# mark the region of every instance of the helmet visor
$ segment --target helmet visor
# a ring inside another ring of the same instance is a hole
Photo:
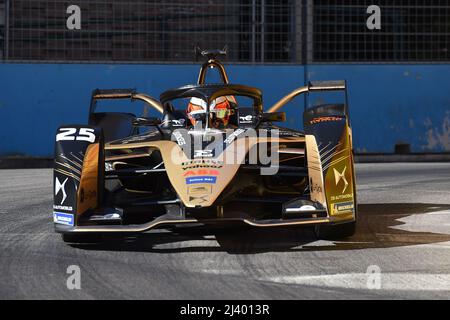
[[[198,122],[202,122],[204,123],[206,119],[206,111],[204,110],[195,110],[189,113],[189,118],[193,120],[194,124]]]
[[[229,116],[230,114],[230,110],[228,109],[214,109],[216,110],[211,110],[212,113],[214,113],[215,117],[221,119],[223,119]]]

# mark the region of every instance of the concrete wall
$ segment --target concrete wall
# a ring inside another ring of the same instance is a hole
[[[311,65],[306,67],[289,65],[264,66],[234,65],[227,68],[231,82],[251,85],[263,90],[266,109],[285,94],[305,83],[305,73],[310,80],[326,80],[347,79],[349,87],[350,109],[354,132],[355,149],[360,152],[393,152],[395,144],[401,142],[411,143],[412,151],[419,152],[431,151],[435,152],[450,151],[450,86],[450,65]],[[57,127],[64,123],[86,123],[90,93],[95,88],[133,88],[157,97],[162,91],[189,83],[195,83],[199,69],[199,65],[139,65],[59,64],[0,64],[0,156],[14,155],[51,156],[53,152],[54,135]],[[286,107],[288,122],[286,126],[301,128],[301,117],[304,99],[297,99]]]

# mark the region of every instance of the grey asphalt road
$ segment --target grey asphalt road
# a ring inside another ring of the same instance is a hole
[[[316,241],[310,229],[218,229],[190,228],[174,233],[161,230],[133,238],[112,238],[101,244],[71,246],[63,243],[59,235],[54,233],[52,223],[52,170],[0,170],[0,299],[269,299],[352,299],[450,298],[450,163],[398,163],[394,164],[362,164],[357,166],[357,176],[360,219],[355,236],[343,242]],[[68,290],[67,285],[67,268],[72,265],[80,266],[81,290]]]

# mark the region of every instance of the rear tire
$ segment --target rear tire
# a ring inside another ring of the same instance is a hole
[[[62,234],[62,240],[67,243],[86,243],[84,244],[91,243],[97,243],[101,241],[101,236],[96,234]]]
[[[318,239],[329,240],[337,240],[350,237],[354,235],[356,230],[356,221],[345,223],[334,225],[326,225],[324,224],[315,226],[315,234]]]

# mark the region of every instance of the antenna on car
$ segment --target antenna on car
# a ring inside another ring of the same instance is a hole
[[[202,50],[199,45],[195,45],[194,51],[196,60],[197,62],[201,56],[202,57],[208,61],[215,60],[219,60],[218,58],[226,57],[227,55],[228,47],[226,44],[223,49],[212,49]]]
[[[195,48],[196,60],[201,56],[207,61],[203,63],[200,71],[197,84],[205,84],[205,79],[208,68],[217,68],[224,84],[228,84],[229,82],[225,69],[222,63],[219,59],[219,57],[226,57],[228,48],[227,45],[222,49],[205,50],[201,50],[198,44]]]

